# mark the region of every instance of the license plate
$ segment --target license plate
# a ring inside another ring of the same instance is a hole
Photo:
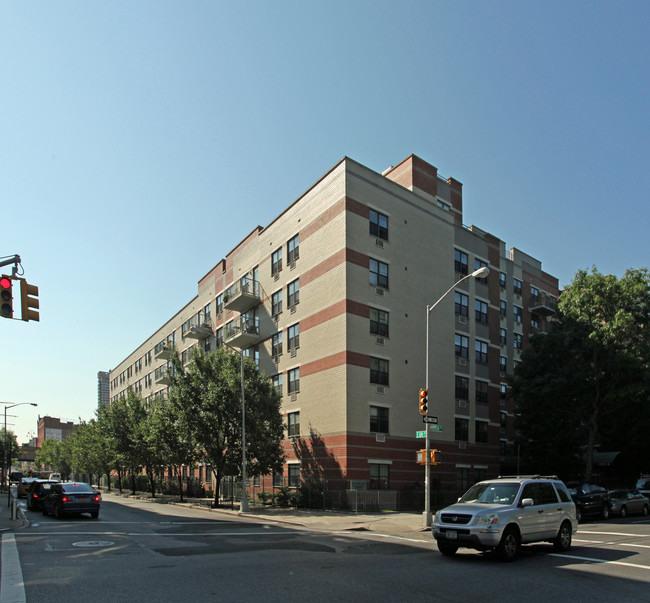
[[[83,497],[84,498],[80,497],[76,499],[76,502],[87,502],[87,498]]]
[[[446,539],[452,540],[456,540],[457,538],[457,532],[455,531],[447,531],[446,534]]]

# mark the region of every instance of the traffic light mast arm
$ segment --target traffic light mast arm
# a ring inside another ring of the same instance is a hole
[[[0,260],[0,268],[9,265],[14,264],[14,267],[12,271],[12,275],[15,276],[17,272],[17,268],[18,264],[21,264],[21,259],[19,255],[16,254],[8,259]]]

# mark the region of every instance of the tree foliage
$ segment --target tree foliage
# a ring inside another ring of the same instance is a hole
[[[560,298],[558,319],[550,333],[535,335],[515,372],[513,392],[519,415],[518,426],[523,436],[524,457],[532,459],[537,466],[553,472],[580,472],[574,461],[584,449],[583,477],[590,480],[593,472],[593,454],[603,435],[620,416],[648,417],[648,362],[650,347],[649,319],[650,315],[650,278],[646,269],[628,270],[622,278],[600,274],[594,267],[591,272],[580,270]]]

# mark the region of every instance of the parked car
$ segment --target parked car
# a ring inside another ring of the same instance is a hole
[[[584,482],[568,482],[567,487],[576,506],[576,510],[577,518],[579,522],[586,516],[598,516],[605,520],[609,518],[611,507],[611,501],[608,491],[603,487],[595,484]]]
[[[635,489],[639,491],[643,495],[650,498],[650,475],[646,474],[642,474],[635,485]]]
[[[640,514],[644,516],[648,516],[650,509],[650,500],[637,490],[633,490],[615,490],[609,492],[611,503],[611,513],[619,516],[623,518],[630,514]]]
[[[19,485],[24,475],[22,472],[18,471],[11,471],[9,475],[9,480],[11,485]]]
[[[18,485],[17,490],[17,498],[23,498],[27,496],[28,489],[31,484],[37,478],[29,477],[23,477]]]
[[[81,482],[62,482],[53,484],[42,501],[42,511],[43,515],[53,514],[56,518],[60,518],[67,514],[73,514],[90,513],[91,517],[97,518],[99,514],[101,498],[89,484]]]
[[[510,561],[518,556],[521,544],[546,541],[553,543],[555,551],[568,551],[571,546],[572,536],[577,530],[576,508],[563,482],[556,477],[529,476],[525,477],[498,478],[477,483],[454,504],[435,513],[432,528],[432,532],[440,552],[444,555],[454,555],[460,547],[482,550],[495,550],[500,559]]]
[[[60,483],[56,480],[35,479],[30,485],[27,495],[27,505],[29,510],[38,510],[42,508],[41,502],[53,484]]]
[[[50,473],[49,479],[52,480],[61,481],[61,477],[60,473],[52,473],[51,475]]]

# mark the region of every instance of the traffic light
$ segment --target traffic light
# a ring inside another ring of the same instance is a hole
[[[6,318],[13,318],[13,280],[9,277],[3,274],[0,278],[0,316]]]
[[[21,279],[21,298],[22,320],[25,321],[40,321],[39,312],[38,287],[27,283],[25,279]]]
[[[431,449],[430,452],[430,464],[432,465],[436,465],[440,464],[441,460],[441,451],[437,449]]]
[[[419,411],[421,415],[428,415],[428,389],[420,389],[419,394]]]

